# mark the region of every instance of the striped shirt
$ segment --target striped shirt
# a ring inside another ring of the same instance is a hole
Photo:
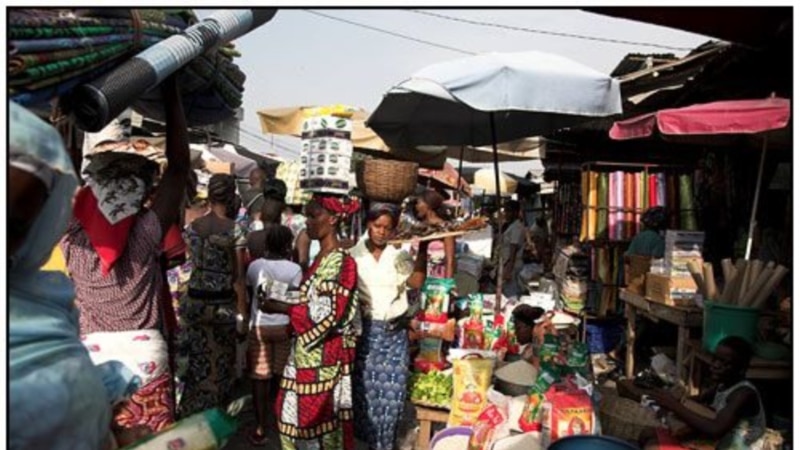
[[[100,259],[79,222],[73,218],[61,245],[69,272],[75,284],[76,304],[80,312],[81,333],[86,334],[98,332],[127,331],[146,329],[157,329],[160,325],[159,297],[164,282],[159,259],[161,251],[161,231],[159,219],[154,212],[148,211],[140,214],[131,229],[125,250],[106,276],[102,275]]]

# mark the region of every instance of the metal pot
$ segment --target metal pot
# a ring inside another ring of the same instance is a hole
[[[501,393],[505,395],[514,397],[528,394],[532,386],[527,386],[514,383],[507,381],[497,377],[494,377],[494,389]]]

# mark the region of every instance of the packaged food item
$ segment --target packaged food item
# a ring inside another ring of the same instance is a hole
[[[544,426],[542,434],[543,446],[547,446],[558,439],[569,436],[591,434],[594,429],[594,413],[591,399],[585,392],[571,388],[565,389],[552,389],[546,395],[548,404],[541,415]]]
[[[470,438],[468,450],[483,450],[488,449],[489,445],[492,441],[493,434],[497,428],[506,420],[505,416],[497,405],[489,404],[479,415],[476,422],[473,426],[473,432]]]
[[[484,349],[484,325],[479,321],[475,321],[470,318],[463,320],[461,327],[459,347],[466,349],[475,349],[480,350]]]
[[[508,348],[507,353],[513,355],[518,355],[520,352],[520,347],[517,339],[516,332],[514,327],[513,320],[509,320],[506,325],[506,329],[507,341]]]
[[[488,391],[490,386],[494,361],[486,358],[468,357],[464,359],[453,360],[453,377],[454,389],[452,406],[447,426],[470,426],[474,424],[486,404]]]
[[[237,430],[237,421],[220,410],[215,408],[194,415],[180,421],[155,435],[126,447],[122,450],[214,450],[223,448],[227,441]]]
[[[424,338],[419,340],[419,352],[414,361],[414,368],[419,371],[426,372],[433,370],[443,370],[446,366],[446,361],[442,354],[442,339],[434,338]]]
[[[455,339],[456,331],[456,323],[455,319],[451,319],[444,323],[421,322],[421,321],[415,319],[411,321],[411,330],[408,337],[413,340],[417,340],[425,338],[435,338],[444,340],[450,342]]]
[[[508,347],[503,316],[500,314],[496,314],[493,321],[489,326],[485,327],[485,338],[484,340],[485,344],[483,348],[497,352],[505,353]]]
[[[560,343],[557,336],[550,334],[544,335],[544,340],[540,348],[539,353],[540,361],[544,363],[549,363],[554,361],[559,354]]]
[[[479,293],[474,293],[468,295],[469,303],[470,319],[474,321],[481,321],[483,316],[484,302],[483,294]]]
[[[542,427],[542,408],[545,398],[545,394],[556,381],[559,376],[546,367],[543,367],[540,371],[536,381],[530,390],[525,408],[519,420],[520,429],[524,432],[537,431],[541,431]]]
[[[420,315],[418,319],[425,322],[444,323],[448,320],[448,315],[450,295],[455,286],[455,281],[452,279],[432,278],[428,278],[425,282],[421,290],[421,306]]]
[[[584,376],[588,376],[589,366],[589,359],[588,348],[585,343],[577,342],[572,345],[567,357],[567,367],[570,372],[579,374]]]

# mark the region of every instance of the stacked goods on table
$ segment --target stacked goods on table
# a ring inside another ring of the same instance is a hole
[[[686,266],[691,263],[702,265],[703,261],[702,254],[705,235],[703,232],[696,232],[677,230],[667,230],[665,240],[665,256],[663,260],[653,261],[646,279],[646,295],[649,299],[673,306],[692,306],[695,302],[695,296],[698,286]]]
[[[303,125],[301,154],[300,187],[305,190],[345,195],[350,192],[351,166],[353,147],[351,136],[353,127],[351,118],[354,110],[345,106],[337,105],[330,107],[312,108],[305,111],[306,118]]]
[[[522,360],[509,364],[494,371],[496,381],[501,378],[515,384],[526,385],[527,389],[521,395],[509,396],[489,387],[483,377],[491,375],[491,361],[486,359],[463,359],[459,362],[455,360],[454,365],[470,367],[472,378],[467,378],[465,382],[472,381],[477,390],[473,392],[468,390],[459,397],[460,378],[456,375],[455,382],[454,406],[457,399],[461,397],[462,413],[457,417],[452,410],[449,425],[470,425],[473,431],[468,449],[473,450],[486,450],[521,441],[531,448],[546,448],[548,444],[564,436],[596,433],[597,427],[591,384],[585,377],[589,369],[589,356],[584,344],[570,341],[568,337],[555,334],[547,334],[541,343],[538,355],[531,364]]]
[[[560,302],[564,309],[570,312],[577,313],[581,313],[586,303],[588,287],[588,278],[590,271],[590,258],[575,245],[571,245],[559,251],[553,271],[558,285]]]
[[[181,32],[198,21],[194,13],[186,9],[130,9],[104,8],[79,10],[49,9],[17,9],[9,11],[8,27],[9,45],[8,74],[9,95],[12,101],[28,106],[47,106],[51,100],[69,93],[74,87],[96,80],[143,50]],[[203,125],[217,122],[233,117],[242,104],[245,75],[232,60],[241,54],[229,43],[194,59],[178,72],[179,79],[189,125]],[[163,108],[157,101],[141,100],[132,106],[147,116],[157,118],[163,114]]]
[[[414,361],[414,367],[416,371],[427,372],[433,370],[442,370],[447,366],[442,350],[443,342],[447,337],[451,342],[453,338],[453,324],[448,317],[451,293],[455,287],[455,281],[451,279],[427,278],[420,292],[420,310],[417,314],[416,321],[412,326],[417,333],[411,336],[419,338],[420,351]]]

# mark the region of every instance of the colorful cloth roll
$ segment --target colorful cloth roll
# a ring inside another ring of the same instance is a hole
[[[588,210],[589,172],[581,172],[581,198],[582,214],[580,236],[580,241],[586,241],[588,237]]]
[[[615,213],[616,217],[616,222],[615,239],[620,240],[624,239],[624,221],[625,219],[623,209],[625,205],[625,199],[624,172],[620,171],[615,172],[616,180],[616,192],[615,190],[617,208]]]
[[[596,237],[599,239],[609,239],[608,226],[609,216],[608,212],[609,202],[609,174],[605,172],[600,172],[598,179],[597,187],[598,207],[597,228]]]
[[[656,174],[648,174],[648,200],[647,209],[654,207],[658,205],[657,196],[657,189]]]
[[[635,178],[633,172],[626,172],[624,175],[624,187],[625,185],[624,194],[624,218],[623,239],[627,240],[632,238],[634,228],[633,224],[634,216],[633,210],[635,207]]]
[[[608,231],[609,239],[613,240],[617,239],[616,231],[617,229],[616,225],[617,219],[616,213],[617,203],[616,191],[617,187],[617,182],[616,173],[613,172],[609,174],[609,191],[608,202],[609,206],[608,221]]]
[[[598,172],[589,172],[589,182],[588,221],[587,236],[588,240],[593,240],[596,238],[597,224],[597,216],[598,194],[597,190]]]
[[[693,202],[693,195],[692,176],[688,174],[684,174],[679,176],[680,204],[680,221],[681,229],[694,231],[698,229],[696,219]]]

